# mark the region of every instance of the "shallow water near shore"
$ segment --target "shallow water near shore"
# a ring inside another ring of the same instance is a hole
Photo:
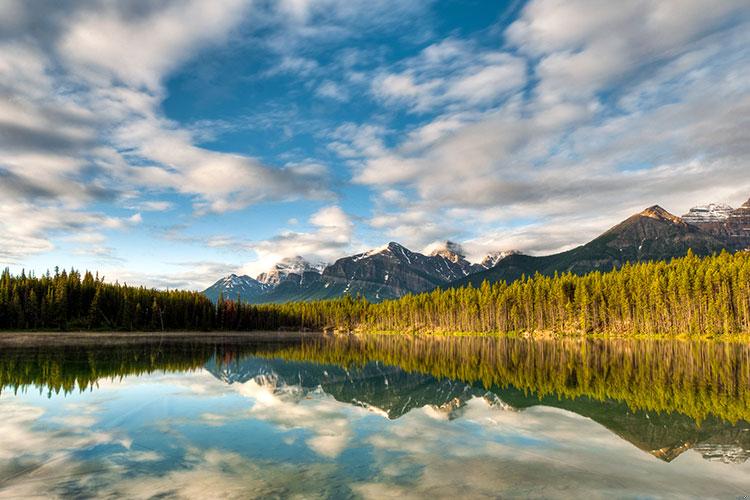
[[[0,497],[187,497],[413,498],[520,497],[699,497],[736,498],[750,493],[750,346],[740,343],[607,339],[528,339],[376,335],[335,337],[267,333],[252,335],[185,335],[116,337],[32,335],[0,340]]]

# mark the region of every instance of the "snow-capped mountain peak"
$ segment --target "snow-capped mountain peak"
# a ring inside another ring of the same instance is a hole
[[[244,275],[239,276],[233,273],[218,280],[203,293],[213,300],[217,300],[220,296],[228,300],[235,300],[239,295],[244,301],[250,298],[260,294],[266,290],[266,286],[251,277]]]
[[[697,206],[690,209],[687,214],[683,215],[682,219],[686,222],[693,224],[709,223],[726,221],[730,216],[734,209],[729,205],[721,203],[711,203],[706,205]]]
[[[511,255],[519,254],[520,252],[513,250],[508,251],[498,251],[492,252],[486,255],[482,260],[479,265],[487,269],[491,268],[495,266],[501,261]]]
[[[326,266],[324,263],[319,263],[313,264],[300,256],[295,256],[282,259],[269,270],[257,276],[257,280],[264,284],[274,286],[285,280],[291,275],[303,276],[307,272],[314,272],[320,274]]]
[[[402,257],[412,253],[412,252],[396,242],[389,242],[389,243],[362,253],[353,256],[352,258],[355,262],[372,257],[380,255],[388,255],[396,257]]]
[[[452,262],[457,263],[465,260],[465,253],[461,245],[457,243],[448,240],[448,241],[433,244],[428,247],[429,255],[433,257],[438,256],[442,257]]]

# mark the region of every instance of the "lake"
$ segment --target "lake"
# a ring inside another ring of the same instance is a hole
[[[360,498],[585,497],[593,498],[696,497],[737,498],[750,493],[750,348],[747,344],[700,341],[397,336],[333,336],[269,333],[222,336],[197,334],[162,336],[127,335],[7,336],[0,343],[0,497],[263,498]]]

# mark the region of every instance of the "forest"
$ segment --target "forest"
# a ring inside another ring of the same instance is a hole
[[[580,276],[568,273],[551,276],[537,274],[509,283],[483,283],[480,287],[450,288],[378,303],[352,297],[323,301],[252,305],[221,296],[215,304],[198,292],[175,290],[163,291],[108,282],[89,272],[57,270],[39,277],[24,273],[13,275],[7,268],[0,277],[0,330],[101,330],[134,331],[195,330],[201,331],[302,330],[376,331],[439,333],[512,333],[541,332],[560,335],[608,334],[617,335],[680,335],[723,336],[750,333],[750,252],[724,253],[700,259],[691,253],[680,259],[626,265],[606,272],[595,272]]]

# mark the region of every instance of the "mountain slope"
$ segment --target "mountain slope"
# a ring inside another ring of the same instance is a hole
[[[537,272],[550,275],[556,272],[570,272],[581,274],[597,270],[606,271],[629,262],[656,260],[665,260],[686,255],[689,248],[698,255],[708,255],[726,248],[727,244],[717,237],[689,224],[658,206],[653,206],[627,219],[586,244],[568,251],[547,256],[536,257],[516,254],[504,258],[493,268],[473,274],[449,284],[452,288],[470,284],[477,287],[485,280],[492,282],[505,280],[510,282],[524,275],[530,275]]]
[[[726,222],[729,231],[729,237],[737,249],[745,249],[750,248],[750,199],[740,207],[732,212]]]

